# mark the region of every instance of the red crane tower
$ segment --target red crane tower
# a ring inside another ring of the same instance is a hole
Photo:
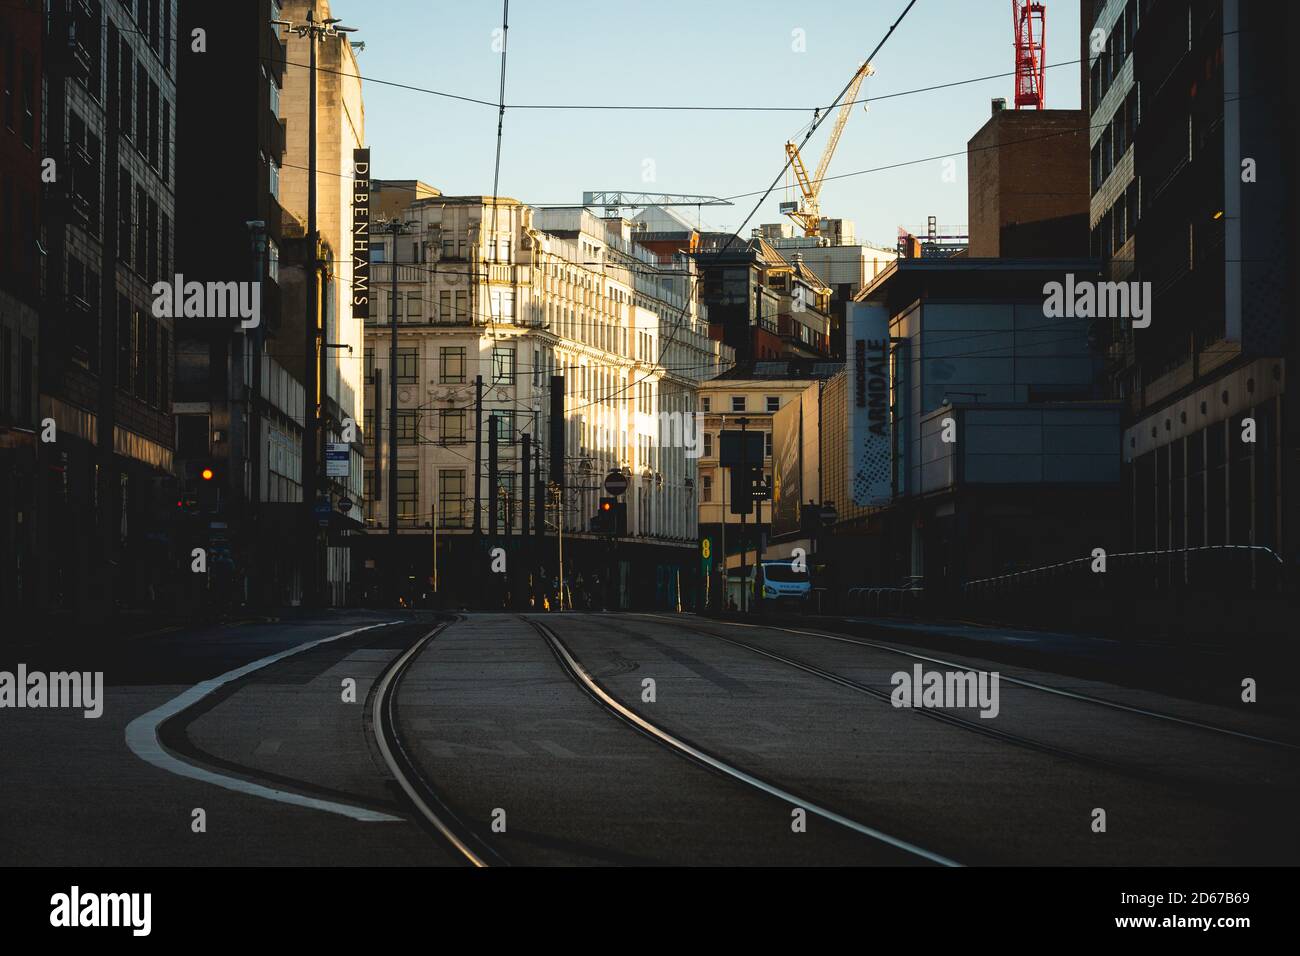
[[[1042,110],[1044,106],[1045,3],[1030,0],[1012,0],[1015,35],[1015,63],[1016,83],[1014,101],[1016,110],[1026,107]]]

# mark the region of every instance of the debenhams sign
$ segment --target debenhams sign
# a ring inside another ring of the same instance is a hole
[[[848,429],[850,454],[848,458],[849,479],[854,503],[861,506],[878,506],[888,504],[892,496],[892,472],[889,412],[889,343],[888,314],[883,306],[850,302],[847,323],[851,367],[850,394],[848,404]]]
[[[354,149],[353,167],[352,278],[352,313],[355,318],[369,319],[370,257],[369,243],[370,225],[370,151],[366,149]]]

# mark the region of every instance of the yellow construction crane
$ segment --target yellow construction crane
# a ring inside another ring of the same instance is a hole
[[[819,202],[819,197],[825,174],[851,112],[858,93],[866,77],[874,74],[874,70],[870,63],[864,63],[859,68],[844,95],[843,100],[814,175],[810,178],[802,159],[798,145],[792,141],[786,142],[785,147],[793,171],[803,198],[801,202],[783,202],[779,210],[802,228],[805,236],[812,237],[819,235],[821,216]]]

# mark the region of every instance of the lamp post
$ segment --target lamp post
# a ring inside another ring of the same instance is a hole
[[[319,602],[317,545],[319,538],[314,511],[319,485],[320,451],[320,387],[321,333],[317,285],[320,273],[316,186],[317,126],[317,43],[354,32],[356,28],[340,26],[337,17],[316,21],[314,6],[308,9],[306,22],[300,23],[279,19],[270,22],[309,41],[309,65],[307,195],[308,209],[306,233],[310,273],[305,280],[305,346],[306,370],[304,388],[306,398],[302,466],[302,478],[307,550],[307,560],[304,564],[303,603],[311,607]]]

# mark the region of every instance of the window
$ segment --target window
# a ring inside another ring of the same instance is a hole
[[[161,131],[162,143],[160,154],[160,170],[163,181],[168,182],[171,163],[171,103],[164,99],[162,105]]]
[[[466,411],[462,409],[442,409],[440,413],[440,443],[445,444],[463,444],[466,440]]]
[[[0,328],[0,414],[8,415],[10,411],[10,403],[13,378],[13,336],[10,328]]]
[[[441,347],[440,351],[440,382],[444,384],[457,384],[465,382],[465,373],[466,351],[465,347]]]
[[[131,176],[125,169],[119,170],[118,189],[118,260],[129,264],[132,260],[131,253],[132,192]]]
[[[468,294],[463,291],[456,291],[454,294],[454,320],[459,323],[468,322],[470,317],[468,307]]]
[[[147,156],[150,137],[148,103],[148,82],[147,69],[144,62],[138,62],[137,67],[136,96],[136,135],[135,146],[141,155]]]
[[[713,480],[712,476],[702,476],[702,483],[701,500],[704,502],[711,502],[713,499]]]
[[[780,396],[766,396],[765,401],[765,405],[767,413],[773,413],[779,411],[780,407]]]
[[[147,210],[148,196],[143,186],[136,185],[136,205],[134,211],[135,232],[136,238],[134,252],[133,263],[138,274],[142,275],[146,273],[148,233]]]
[[[490,412],[490,418],[497,420],[497,433],[498,443],[504,445],[514,444],[516,439],[514,428],[515,424],[515,414],[513,410],[505,410],[497,409]]]
[[[270,194],[278,201],[280,198],[280,168],[274,157],[268,157],[268,186]]]
[[[732,412],[746,412],[746,398],[743,396],[731,396],[731,408]]]
[[[149,358],[147,347],[147,336],[145,326],[146,322],[145,317],[139,310],[135,310],[132,315],[131,332],[134,347],[133,360],[133,394],[137,399],[142,400],[146,399],[148,386]]]
[[[364,349],[364,369],[365,381],[368,385],[374,382],[375,372],[375,350],[369,346]]]
[[[453,321],[451,292],[443,289],[439,294],[438,321],[445,323],[449,323]]]
[[[494,347],[492,351],[492,384],[514,384],[515,378],[515,347]]]
[[[502,472],[498,474],[497,513],[498,520],[503,528],[510,529],[513,525],[518,506],[515,501],[515,474],[511,472]]]
[[[412,292],[407,294],[406,301],[406,320],[409,322],[418,322],[422,321],[423,315],[422,307],[423,303],[423,297],[417,292]]]
[[[701,396],[700,401],[700,411],[707,413],[711,411],[711,396]]]
[[[158,278],[158,206],[155,199],[150,198],[148,202],[147,245],[146,269],[145,273],[151,283],[156,282]]]
[[[398,382],[404,384],[414,384],[418,379],[418,348],[398,348],[397,353],[397,360],[396,373]]]
[[[764,432],[764,455],[768,458],[772,457],[773,453],[773,432]]]
[[[703,445],[702,456],[708,458],[713,457],[713,433],[707,431],[703,433]]]
[[[382,263],[387,261],[387,246],[386,242],[378,241],[372,241],[370,248],[370,261],[373,263],[378,262]]]
[[[159,156],[159,138],[158,134],[159,118],[159,87],[150,80],[148,94],[148,132],[147,157],[150,165],[157,169]]]
[[[397,509],[399,522],[415,522],[418,512],[418,495],[417,491],[418,477],[418,471],[399,471],[397,479]]]
[[[160,367],[159,393],[161,406],[165,409],[170,408],[169,381],[170,354],[169,331],[164,327],[160,331],[159,357]]]
[[[414,410],[405,410],[399,409],[397,413],[396,430],[396,440],[398,445],[415,445],[417,441],[417,433],[418,413]]]
[[[438,474],[438,492],[437,515],[439,527],[456,528],[465,526],[464,513],[466,474],[464,470],[440,470]]]
[[[490,298],[491,314],[493,321],[508,322],[514,322],[514,291],[509,289],[493,288],[490,291]]]
[[[134,60],[127,40],[123,38],[120,44],[119,122],[119,128],[122,134],[129,139],[133,128],[131,111],[133,102],[132,89],[134,70]]]

